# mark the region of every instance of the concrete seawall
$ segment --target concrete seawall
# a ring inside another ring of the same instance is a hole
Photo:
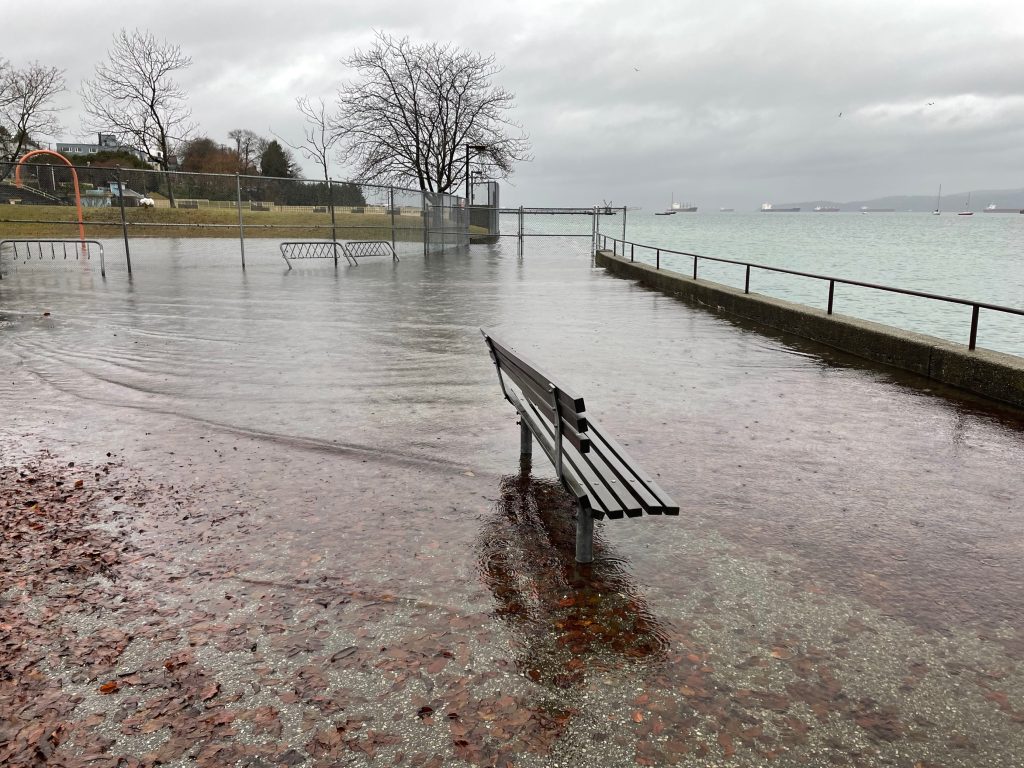
[[[798,304],[743,291],[705,280],[695,280],[680,273],[626,260],[608,251],[597,251],[596,264],[617,276],[634,279],[647,286],[684,299],[848,352],[870,360],[886,364],[1005,403],[1024,409],[1024,358],[982,349],[971,351],[966,346],[927,335],[908,332],[894,327],[819,310]]]

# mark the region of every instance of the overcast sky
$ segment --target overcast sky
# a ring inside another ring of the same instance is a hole
[[[712,209],[821,198],[844,201],[891,194],[933,194],[941,182],[945,191],[1024,187],[1024,2],[996,0],[975,3],[905,0],[728,2],[704,0],[449,2],[262,2],[106,0],[102,3],[40,1],[4,4],[0,55],[19,66],[33,60],[67,69],[63,139],[83,137],[78,91],[121,27],[147,29],[181,46],[194,62],[180,77],[201,133],[227,144],[227,131],[242,127],[299,141],[302,123],[293,102],[300,95],[332,97],[347,75],[338,59],[372,42],[374,29],[420,41],[440,41],[495,55],[504,69],[496,80],[518,96],[514,117],[530,133],[534,161],[520,166],[501,192],[505,205],[590,205],[606,200],[653,209],[665,207],[671,196]],[[344,179],[346,170],[337,166],[331,175]]]

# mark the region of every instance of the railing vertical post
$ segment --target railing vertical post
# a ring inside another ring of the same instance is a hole
[[[626,235],[627,211],[626,206],[623,206],[622,213],[623,211],[622,237],[625,242],[626,239]]]
[[[978,324],[980,307],[977,305],[973,305],[971,326],[969,342],[969,350],[974,350],[976,347]]]
[[[124,201],[124,185],[122,179],[121,166],[116,166],[116,177],[118,188],[118,193],[121,221],[122,225],[128,275],[132,276],[132,270],[130,258],[130,250],[127,223]]]
[[[240,173],[236,173],[236,201],[238,216],[238,220],[240,243],[241,262],[243,270],[245,269],[245,256],[244,233],[244,229],[242,209],[242,200],[240,180]]]
[[[834,287],[835,280],[829,280],[829,289],[827,310],[827,314],[830,315],[833,313]]]
[[[747,264],[745,272],[745,284],[744,293],[749,295],[750,276],[751,268],[749,264]]]
[[[656,269],[660,270],[660,248],[656,250]]]
[[[693,262],[692,277],[695,281],[697,278],[698,257],[695,254],[693,258]]]
[[[630,246],[630,261],[633,262],[634,260],[635,249],[635,245],[631,243]]]

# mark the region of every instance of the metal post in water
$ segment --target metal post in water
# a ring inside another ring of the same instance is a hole
[[[519,252],[519,256],[523,255],[524,237],[523,233],[524,221],[524,212],[522,204],[519,208],[519,233],[518,238]]]
[[[389,186],[389,207],[391,214],[391,237],[392,251],[397,254],[396,245],[395,211],[394,202],[394,188]]]
[[[577,563],[588,564],[593,561],[593,519],[589,510],[581,504],[577,507],[576,526],[576,553],[575,558]]]
[[[521,456],[532,456],[532,434],[525,420],[522,416],[520,419],[521,435]]]
[[[240,174],[236,172],[236,181],[237,203],[240,243],[241,260],[243,271],[245,268],[244,232],[242,210],[242,202],[240,180]]]
[[[122,225],[128,275],[132,276],[132,270],[130,258],[130,250],[124,200],[124,189],[121,172],[121,166],[116,166],[116,177],[118,186],[120,211]]]
[[[332,232],[332,241],[337,243],[336,228],[336,218],[333,195],[333,180],[328,179],[327,184],[328,184],[329,206],[331,218]],[[337,267],[337,256],[335,256],[335,264]],[[337,251],[335,247],[335,255]]]

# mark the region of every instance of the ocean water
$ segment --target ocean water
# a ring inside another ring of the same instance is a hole
[[[977,213],[970,217],[913,213],[813,213],[709,212],[656,216],[650,211],[629,211],[625,219],[626,239],[639,244],[873,283],[1024,309],[1024,215]],[[856,287],[836,285],[833,311],[963,343],[968,341],[972,308]],[[750,291],[825,309],[829,285],[824,281],[752,270]],[[1024,317],[981,310],[977,346],[1024,356]],[[745,268],[700,260],[697,276],[742,289]],[[599,217],[602,234],[623,238],[622,216]],[[662,266],[689,274],[692,270],[692,258],[662,254]],[[655,251],[636,247],[635,259],[654,263]]]

